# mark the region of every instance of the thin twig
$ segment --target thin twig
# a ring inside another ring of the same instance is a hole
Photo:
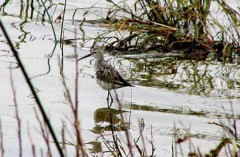
[[[13,95],[13,99],[15,107],[15,113],[17,121],[18,127],[18,134],[19,150],[19,157],[22,157],[22,139],[21,126],[21,122],[19,114],[18,105],[16,97],[16,92],[14,84],[12,71],[12,67],[10,64],[10,79],[11,87]]]
[[[75,56],[75,68],[76,66],[75,73],[76,71],[75,78],[75,101],[74,103],[71,97],[71,94],[66,82],[64,73],[62,70],[62,83],[64,87],[65,92],[67,96],[67,101],[69,102],[72,112],[74,115],[74,122],[73,124],[75,129],[76,135],[77,146],[76,147],[76,156],[79,155],[79,146],[82,153],[81,155],[84,157],[86,156],[86,154],[83,146],[83,142],[81,136],[81,134],[79,128],[78,111],[78,74],[78,65],[77,48],[77,44],[75,39],[75,49],[74,48]],[[61,68],[62,66],[59,58],[59,67]],[[75,34],[75,38],[76,38],[76,33]],[[76,30],[74,31],[76,32]]]
[[[114,126],[113,119],[111,113],[109,113],[110,123],[111,129],[111,133],[113,140],[114,145],[116,148],[117,154],[118,155],[116,156],[123,157],[121,152],[119,148],[119,145],[117,139],[117,135],[115,135],[114,130]]]
[[[37,121],[38,121],[41,131],[41,133],[46,145],[47,145],[47,150],[48,148],[47,152],[47,156],[49,157],[53,157],[52,156],[50,145],[49,139],[48,132],[47,133],[41,121],[35,108],[34,109],[35,113]]]
[[[32,154],[33,157],[36,157],[36,152],[35,145],[33,143],[32,137],[30,133],[29,123],[27,128],[28,132],[28,136],[30,141],[31,146]]]
[[[77,142],[76,151],[76,157],[78,157],[79,153],[79,146],[82,150],[82,147],[81,140],[77,140],[80,139],[79,123],[78,116],[78,79],[79,75],[78,70],[78,63],[77,59],[78,61],[77,46],[77,42],[75,39],[74,55],[75,53],[75,106],[73,110],[74,114],[74,125],[77,137],[76,135]],[[76,27],[75,26],[74,33],[74,38],[77,39]]]
[[[66,151],[63,153],[67,154],[66,149],[65,137],[65,133],[66,125],[64,121],[62,122],[63,124],[62,129],[61,134],[62,132],[62,147],[63,151]]]
[[[2,126],[2,122],[0,118],[0,145],[1,157],[4,157],[4,151],[5,153],[3,142],[3,135]]]
[[[133,157],[132,144],[131,145],[130,135],[128,130],[125,124],[123,115],[122,110],[122,105],[116,92],[116,90],[114,90],[115,96],[116,96],[116,100],[118,104],[120,115],[123,122],[122,121],[123,126],[125,129],[125,133],[127,141],[127,143],[129,151],[131,157]]]
[[[139,129],[141,140],[142,142],[144,155],[147,155],[147,151],[145,142],[144,138],[143,133],[145,126],[144,118],[143,120],[142,118],[140,122],[139,120]]]
[[[75,106],[73,110],[74,114],[75,121],[74,124],[77,137],[77,152],[76,156],[78,155],[78,151],[79,147],[80,147],[82,154],[83,157],[85,157],[85,151],[83,146],[83,142],[81,137],[81,133],[79,129],[79,124],[78,111],[78,82],[79,75],[78,68],[78,62],[77,45],[77,41],[75,40],[75,45],[74,49],[75,57]],[[75,26],[74,36],[75,34],[75,38],[76,40],[77,38],[76,28]]]

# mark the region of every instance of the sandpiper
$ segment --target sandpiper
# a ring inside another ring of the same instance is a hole
[[[78,59],[78,61],[88,57],[91,56],[95,57],[95,62],[94,69],[95,67],[96,80],[98,84],[101,87],[105,90],[109,91],[108,92],[107,100],[109,101],[109,95],[111,98],[111,103],[112,105],[113,99],[110,93],[110,90],[120,88],[129,86],[133,86],[124,79],[123,78],[119,73],[112,65],[107,63],[104,59],[103,52],[103,50],[93,50],[91,53],[85,56]]]

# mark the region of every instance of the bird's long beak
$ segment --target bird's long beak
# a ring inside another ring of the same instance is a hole
[[[79,59],[77,60],[79,61],[92,55],[92,53],[91,53],[87,55],[82,57]]]

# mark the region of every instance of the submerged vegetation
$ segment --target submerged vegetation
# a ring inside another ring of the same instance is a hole
[[[239,120],[239,113],[235,114],[233,108],[231,113],[211,115],[208,111],[199,111],[191,110],[154,107],[149,105],[123,104],[114,91],[117,108],[100,108],[95,111],[93,117],[95,127],[89,130],[98,137],[95,141],[84,143],[84,138],[80,125],[78,91],[78,80],[79,76],[77,47],[83,47],[87,45],[94,49],[100,46],[105,48],[109,54],[119,55],[130,60],[135,66],[131,71],[133,80],[138,85],[163,88],[180,91],[184,88],[191,94],[206,96],[215,96],[218,91],[214,87],[221,78],[228,90],[240,88],[240,81],[229,78],[230,73],[238,76],[238,72],[222,68],[227,63],[239,64],[240,44],[240,10],[234,10],[223,0],[152,0],[120,1],[106,0],[111,7],[103,8],[94,7],[97,3],[88,8],[77,8],[71,5],[72,9],[68,9],[67,0],[62,3],[56,3],[51,0],[25,0],[20,0],[21,6],[19,18],[23,20],[19,29],[25,33],[19,39],[14,46],[1,23],[1,28],[14,55],[17,60],[17,64],[21,69],[30,88],[34,99],[38,105],[43,119],[39,118],[38,112],[35,111],[41,134],[46,146],[46,152],[41,151],[41,156],[55,156],[50,146],[54,142],[61,157],[66,156],[69,146],[75,150],[75,156],[118,156],[122,157],[129,156],[155,156],[156,149],[155,144],[154,133],[151,125],[150,132],[145,133],[146,125],[142,118],[137,125],[139,131],[139,135],[132,135],[131,113],[137,111],[156,112],[168,114],[175,114],[198,117],[208,117],[219,118],[220,123],[212,122],[207,124],[218,126],[221,130],[221,136],[215,136],[219,141],[214,148],[210,148],[206,153],[202,153],[200,148],[195,148],[193,139],[208,139],[210,135],[194,133],[188,128],[181,129],[174,125],[170,134],[173,138],[171,156],[214,157],[223,154],[234,157],[239,153],[239,140],[237,126],[237,120]],[[27,20],[40,21],[44,24],[49,21],[53,33],[54,47],[52,52],[48,59],[53,56],[56,47],[59,43],[62,54],[59,60],[59,67],[66,101],[71,111],[70,121],[71,127],[67,128],[64,121],[61,132],[56,133],[53,126],[44,110],[40,99],[26,71],[18,55],[19,44],[24,42],[28,33],[21,28]],[[74,55],[70,56],[75,59],[74,92],[70,91],[64,71],[64,60],[70,54],[64,54],[64,46],[74,46]],[[18,124],[19,156],[22,157],[22,144],[21,127],[13,77],[11,72],[11,82],[16,110],[16,115]],[[65,39],[64,32],[70,29],[64,27],[66,13],[72,17],[69,21],[78,28],[74,30],[75,39]],[[87,37],[83,27],[90,24],[104,28],[104,31],[93,37]],[[220,74],[208,74],[208,63],[191,62],[191,60],[217,61],[215,66],[220,68]],[[0,120],[0,149],[1,157],[4,157],[4,151],[2,125]],[[88,20],[87,15],[96,14],[95,9],[103,10],[105,14],[97,15],[101,19]],[[226,93],[220,93],[219,95],[231,98],[239,98],[240,94],[226,90]],[[5,10],[12,0],[6,0],[0,7],[1,15],[7,14]],[[31,143],[32,155],[37,156],[31,135],[28,133]],[[60,35],[57,36],[54,26],[60,24]],[[70,142],[66,136],[70,129],[73,137]],[[77,14],[82,14],[81,20],[76,20]],[[183,145],[188,145],[188,149],[183,150]],[[60,7],[62,8],[60,12],[54,12]],[[218,19],[219,14],[224,19]],[[225,118],[227,123],[220,120]],[[131,57],[135,55],[141,58]],[[222,20],[227,20],[223,24]],[[145,54],[145,58],[140,55]],[[222,71],[226,71],[223,76]],[[93,147],[88,148],[89,144]],[[142,64],[140,59],[144,60]]]

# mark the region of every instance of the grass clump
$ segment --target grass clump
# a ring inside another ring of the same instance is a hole
[[[239,20],[240,14],[223,1],[220,0],[216,1],[209,0],[201,1],[193,0],[189,1],[185,0],[179,0],[175,1],[171,0],[162,0],[158,1],[154,0],[136,0],[133,4],[129,5],[127,1],[120,1],[119,3],[109,0],[107,1],[113,5],[113,7],[109,9],[107,14],[103,21],[105,24],[104,26],[109,28],[108,33],[99,35],[95,40],[108,43],[107,49],[133,54],[152,51],[156,51],[160,53],[172,52],[184,54],[184,59],[204,60],[208,58],[210,53],[211,58],[226,62],[226,61],[231,62],[239,50],[239,36],[240,32],[239,27]],[[220,20],[217,19],[218,13],[214,13],[210,10],[212,5],[216,5],[220,11],[222,16],[228,19],[227,25],[222,25]]]

